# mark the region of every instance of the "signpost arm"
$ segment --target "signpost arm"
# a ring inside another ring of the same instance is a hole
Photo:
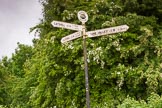
[[[90,99],[89,88],[89,84],[88,73],[88,69],[87,56],[86,42],[86,34],[85,25],[83,22],[82,26],[83,24],[82,36],[83,34],[83,47],[84,61],[85,75],[85,80],[86,94],[86,102],[87,108],[90,108]]]

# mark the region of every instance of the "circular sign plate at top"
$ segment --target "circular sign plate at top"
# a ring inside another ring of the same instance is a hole
[[[83,23],[87,22],[88,20],[88,14],[84,11],[79,11],[77,15],[79,20]]]

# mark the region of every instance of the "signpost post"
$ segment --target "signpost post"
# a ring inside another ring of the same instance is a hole
[[[78,15],[78,19],[82,22],[82,25],[78,25],[64,22],[58,21],[53,21],[51,24],[55,27],[63,28],[78,31],[74,33],[69,35],[62,38],[61,41],[63,43],[76,39],[82,36],[83,38],[83,46],[84,62],[85,78],[86,95],[86,102],[87,108],[90,108],[90,102],[89,85],[88,70],[87,53],[86,42],[86,38],[88,37],[92,38],[90,37],[96,37],[105,35],[118,33],[127,31],[130,28],[126,25],[122,25],[114,27],[106,28],[93,31],[90,31],[86,32],[86,29],[85,24],[88,20],[88,16],[86,12],[84,11],[79,11],[77,17]]]
[[[90,108],[90,100],[89,87],[89,83],[88,72],[88,68],[87,55],[86,40],[86,31],[85,22],[89,21],[88,20],[88,16],[87,13],[83,11],[79,11],[78,14],[78,18],[82,23],[83,28],[82,29],[83,43],[83,48],[84,60],[84,64],[85,76],[85,80],[86,94],[86,102],[87,108]]]

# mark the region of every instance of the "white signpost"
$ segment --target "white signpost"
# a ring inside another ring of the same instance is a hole
[[[94,37],[106,35],[111,34],[123,32],[127,31],[129,28],[127,25],[120,25],[122,26],[118,26],[109,28],[101,29],[93,31],[91,31],[87,32],[88,37]]]
[[[109,28],[101,29],[93,31],[86,32],[86,33],[88,36],[89,37],[96,37],[105,35],[118,33],[127,31],[129,28],[127,25],[120,25],[122,26],[118,26]],[[62,38],[61,41],[63,43],[76,39],[80,37],[81,37],[81,32],[76,32],[74,33],[69,35]]]
[[[82,26],[80,25],[73,24],[59,21],[52,21],[52,23],[51,24],[55,27],[63,28],[72,30],[81,31],[82,31]]]
[[[62,38],[61,41],[63,43],[73,40],[77,38],[81,37],[81,32],[77,31],[79,32],[76,32],[67,36]]]
[[[78,25],[64,22],[58,21],[53,21],[51,24],[55,27],[63,28],[78,31],[74,33],[69,35],[62,38],[61,41],[63,43],[73,40],[80,37],[83,37],[83,47],[84,61],[85,75],[85,79],[86,95],[86,102],[87,108],[90,108],[90,102],[89,87],[88,70],[87,54],[86,43],[86,37],[95,37],[111,34],[123,32],[127,31],[130,28],[126,25],[122,25],[114,27],[106,28],[93,31],[90,31],[86,32],[85,23],[86,22],[88,21],[88,16],[86,12],[84,11],[79,11],[78,14],[78,18],[82,23],[82,25]],[[86,36],[87,35],[89,36]]]
[[[84,11],[79,11],[77,15],[79,20],[83,23],[82,24],[88,21],[88,14]]]

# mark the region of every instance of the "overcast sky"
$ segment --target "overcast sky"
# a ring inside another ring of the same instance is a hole
[[[39,4],[38,0],[0,0],[0,58],[3,56],[7,56],[11,57],[11,55],[14,51],[17,46],[17,42],[19,42],[25,44],[32,45],[32,40],[34,37],[34,33],[29,34],[29,29],[35,25],[39,23],[39,20],[42,16],[41,11],[42,13],[42,9],[41,4]]]

